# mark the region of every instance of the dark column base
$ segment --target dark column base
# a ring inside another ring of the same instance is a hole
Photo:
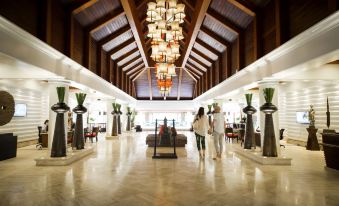
[[[72,143],[72,147],[78,149],[78,150],[83,149],[84,149],[84,141],[83,124],[83,119],[82,114],[77,114],[75,129],[73,138]]]
[[[251,149],[252,147],[254,148],[256,147],[255,142],[254,134],[253,121],[252,114],[247,114],[246,125],[245,132],[244,149]]]
[[[320,148],[317,138],[316,133],[318,129],[316,129],[313,125],[313,127],[311,126],[308,128],[305,129],[308,131],[308,139],[306,149],[308,150],[319,151],[320,149]]]
[[[65,157],[66,155],[66,140],[65,136],[64,117],[64,113],[58,113],[56,117],[56,120],[54,133],[52,147],[51,153],[51,157]]]
[[[265,114],[265,122],[264,135],[263,152],[263,156],[270,157],[275,157],[279,156],[277,154],[276,142],[274,128],[273,119],[272,114]]]

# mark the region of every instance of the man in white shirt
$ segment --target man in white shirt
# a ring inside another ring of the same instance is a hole
[[[214,111],[213,118],[213,133],[214,143],[216,151],[217,157],[213,158],[214,160],[217,158],[221,158],[221,154],[223,150],[223,144],[225,129],[225,122],[224,117],[222,113],[220,113],[220,109],[221,110],[219,106],[216,106]]]

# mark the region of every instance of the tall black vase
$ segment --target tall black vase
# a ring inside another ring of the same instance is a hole
[[[119,113],[117,118],[118,124],[118,134],[121,134],[121,122],[120,115]]]
[[[260,107],[260,111],[264,112],[265,114],[265,124],[264,133],[263,152],[263,156],[270,157],[276,157],[278,156],[277,152],[276,141],[275,136],[273,119],[272,114],[277,111],[277,107],[271,103],[266,103]]]
[[[131,129],[131,123],[130,118],[130,114],[127,114],[127,122],[126,131],[130,131]]]
[[[73,109],[73,112],[77,114],[76,120],[75,129],[72,142],[72,147],[77,149],[79,150],[84,149],[84,141],[83,124],[83,114],[87,112],[87,107],[86,109],[83,105],[79,105]]]
[[[253,120],[252,113],[253,115],[256,111],[256,110],[253,106],[249,105],[243,109],[243,112],[247,114],[246,122],[245,135],[244,145],[244,149],[249,149],[256,148],[254,130],[253,124]]]
[[[117,120],[117,116],[115,112],[112,112],[113,118],[112,132],[112,136],[118,136]]]
[[[68,111],[70,109],[67,104],[63,103],[57,103],[51,107],[52,111],[56,112],[57,113],[53,138],[51,153],[51,157],[65,157],[66,155],[66,143],[64,119],[64,113]]]

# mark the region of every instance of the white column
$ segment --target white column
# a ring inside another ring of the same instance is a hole
[[[48,148],[51,150],[54,133],[55,124],[56,120],[56,114],[55,112],[51,110],[51,108],[54,104],[58,103],[58,99],[56,87],[65,87],[65,96],[64,101],[67,105],[68,101],[69,85],[57,84],[49,84],[48,93],[49,91],[49,116],[48,135]],[[67,143],[68,120],[68,116],[66,112],[64,115],[65,129],[65,137]]]
[[[122,105],[121,108],[121,112],[124,113],[120,116],[121,122],[121,129],[122,133],[124,131],[126,131],[127,121],[127,114],[126,116],[127,112],[127,108],[128,104],[120,104]]]
[[[264,113],[260,111],[260,106],[261,106],[266,102],[263,93],[263,89],[266,88],[273,88],[275,89],[273,97],[272,102],[278,109],[273,115],[274,130],[275,132],[276,144],[278,156],[280,156],[281,153],[280,148],[280,143],[279,132],[280,128],[279,123],[279,109],[278,100],[279,90],[278,83],[276,82],[260,82],[259,85],[259,108],[258,112],[260,113],[259,117],[260,123],[261,147],[262,149],[264,137],[265,121],[265,115]]]

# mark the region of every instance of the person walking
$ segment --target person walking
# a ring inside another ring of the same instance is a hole
[[[221,108],[218,106],[216,106],[213,115],[213,132],[214,144],[217,156],[212,159],[216,160],[216,158],[221,158],[221,156],[223,149],[223,142],[225,130],[225,122],[224,117],[222,113],[220,113]]]
[[[202,160],[205,156],[205,136],[208,131],[209,127],[209,124],[207,116],[204,113],[204,108],[202,107],[200,107],[193,123],[193,127],[196,137],[197,146],[199,153],[200,158],[202,158]]]

